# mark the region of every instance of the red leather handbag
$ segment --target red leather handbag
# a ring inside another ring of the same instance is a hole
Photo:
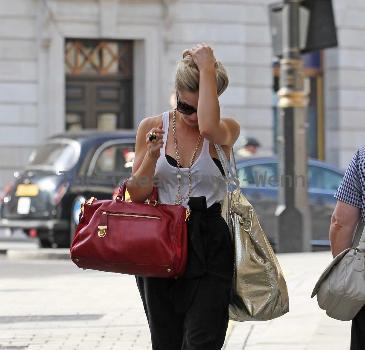
[[[112,200],[97,200],[93,197],[85,203],[82,210],[80,220],[70,249],[72,261],[80,268],[128,274],[149,277],[179,277],[184,273],[187,259],[187,209],[180,205],[159,204],[157,196],[157,190],[155,186],[149,199],[144,203],[127,202],[125,199],[126,183],[124,183],[119,190],[118,196]]]

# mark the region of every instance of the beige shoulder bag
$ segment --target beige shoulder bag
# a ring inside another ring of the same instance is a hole
[[[325,311],[329,317],[339,320],[346,321],[352,320],[365,304],[365,236],[363,232],[364,224],[360,222],[357,228],[352,248],[348,248],[336,256],[320,277],[315,286],[311,296],[313,298],[316,294],[319,307]]]
[[[222,214],[228,224],[232,237],[235,253],[235,268],[233,284],[233,299],[229,308],[230,319],[237,321],[270,320],[283,315],[289,311],[289,301],[287,287],[279,263],[267,238],[265,233],[261,227],[254,209],[245,196],[241,192],[233,152],[231,152],[231,163],[227,158],[221,146],[215,145],[219,157],[225,171],[227,184],[227,194],[222,207]]]

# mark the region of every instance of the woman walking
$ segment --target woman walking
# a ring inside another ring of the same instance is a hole
[[[227,225],[221,214],[221,203],[226,194],[226,187],[222,165],[218,159],[214,144],[219,144],[228,156],[233,145],[239,136],[240,126],[233,118],[221,118],[218,98],[225,90],[228,84],[228,77],[222,64],[216,61],[212,50],[207,44],[200,44],[192,49],[184,51],[182,60],[178,63],[175,82],[177,105],[175,109],[154,117],[145,118],[139,125],[136,140],[136,153],[131,176],[127,183],[127,188],[132,201],[141,202],[145,201],[152,191],[153,184],[157,184],[159,203],[180,204],[190,209],[190,216],[188,222],[188,259],[186,271],[183,277],[179,279],[147,278],[137,277],[137,282],[150,328],[153,350],[217,350],[222,348],[228,323],[228,307],[230,299],[233,270],[233,250]]]

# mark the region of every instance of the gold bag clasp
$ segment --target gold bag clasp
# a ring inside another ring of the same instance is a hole
[[[106,236],[107,232],[107,226],[98,226],[98,237],[102,238]]]

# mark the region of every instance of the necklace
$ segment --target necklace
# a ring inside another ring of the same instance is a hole
[[[181,167],[179,150],[178,149],[177,139],[176,134],[176,108],[173,112],[172,128],[173,132],[174,143],[177,165],[177,174],[178,184],[177,193],[176,197],[175,204],[179,204],[181,205],[183,201],[184,200],[189,198],[191,193],[192,181],[191,168],[194,162],[196,155],[198,149],[202,139],[201,135],[199,135],[188,169],[188,176],[189,184],[188,191],[187,195],[183,196],[181,193],[181,182],[182,176],[180,167]]]

